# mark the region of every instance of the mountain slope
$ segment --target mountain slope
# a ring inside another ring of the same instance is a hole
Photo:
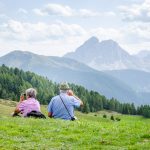
[[[146,50],[143,50],[141,51],[135,55],[133,55],[139,58],[148,58],[149,57],[150,59],[150,51]]]
[[[0,64],[4,64],[8,66],[21,68],[22,69],[26,71],[31,71],[43,76],[47,76],[50,79],[57,82],[63,81],[67,81],[73,83],[82,85],[91,90],[94,90],[99,92],[109,98],[114,97],[125,102],[134,102],[137,104],[141,104],[140,100],[137,97],[135,92],[129,86],[125,84],[121,81],[102,72],[97,71],[83,64],[71,59],[65,58],[55,57],[51,57],[38,55],[31,53],[27,52],[15,51],[13,52],[8,54],[0,58]]]
[[[134,89],[141,99],[142,99],[148,102],[149,104],[150,102],[150,98],[149,100],[150,94],[150,73],[148,72],[141,71],[137,70],[115,70],[111,71],[106,71],[104,72],[122,81],[123,82],[124,82],[133,89]]]
[[[71,58],[86,64],[93,68],[97,69],[98,70],[113,70],[130,69],[134,69],[141,70],[150,71],[150,60],[148,60],[145,62],[146,61],[142,59],[133,55],[128,54],[124,49],[120,47],[118,43],[112,40],[107,40],[99,42],[99,40],[95,37],[93,37],[88,40],[85,43],[75,50],[75,52],[69,53],[68,53],[63,57]]]
[[[111,71],[105,71],[105,73],[109,73],[108,74],[113,76],[118,79],[123,81],[138,92],[150,92],[150,73],[148,72],[141,71],[135,70],[115,70]]]

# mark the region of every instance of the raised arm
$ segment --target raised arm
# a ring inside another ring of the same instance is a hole
[[[19,107],[20,103],[22,103],[24,100],[24,95],[21,95],[20,98],[20,100],[16,107],[14,111],[14,114],[16,114],[20,113]]]
[[[80,106],[83,106],[83,103],[81,99],[74,94],[72,90],[70,90],[66,93],[70,96],[71,96],[75,97],[80,103]]]

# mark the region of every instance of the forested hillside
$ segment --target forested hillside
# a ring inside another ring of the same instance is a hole
[[[103,72],[94,70],[86,65],[74,60],[68,58],[60,57],[38,55],[27,51],[14,51],[2,57],[0,57],[0,65],[5,64],[6,66],[21,69],[24,71],[30,71],[35,73],[41,76],[47,77],[48,79],[58,83],[67,79],[68,82],[83,86],[84,87],[89,90],[97,91],[98,92],[110,99],[110,98],[114,97],[122,102],[134,103],[137,105],[145,104],[149,104],[149,101],[144,101],[144,95],[141,100],[141,94],[140,96],[130,87],[120,80],[109,75]]]
[[[3,64],[0,68],[0,98],[7,99],[11,99],[15,101],[18,101],[21,93],[25,91],[28,88],[33,87],[37,89],[38,93],[37,98],[40,102],[42,104],[48,104],[51,98],[59,92],[58,88],[58,84],[51,81],[46,78],[43,77],[35,74],[31,72],[25,72],[22,70],[17,69],[19,68],[9,68],[4,65]],[[70,85],[72,89],[75,93],[77,95],[82,99],[84,103],[84,107],[80,109],[80,111],[88,113],[89,111],[94,112],[99,111],[105,109],[119,112],[124,114],[128,114],[137,115],[135,114],[143,115],[146,117],[150,117],[150,106],[146,105],[135,108],[134,104],[125,103],[123,104],[121,103],[117,100],[113,98],[108,100],[105,96],[101,95],[97,92],[93,91],[89,91],[83,87],[78,85],[70,84]]]

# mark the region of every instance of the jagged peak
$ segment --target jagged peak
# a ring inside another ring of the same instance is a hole
[[[107,39],[109,40],[104,40],[100,42],[103,44],[104,44],[117,45],[118,47],[118,43],[115,41],[111,39]]]
[[[97,37],[93,36],[92,37],[88,39],[85,43],[89,43],[92,44],[90,43],[94,44],[99,42],[99,39]]]

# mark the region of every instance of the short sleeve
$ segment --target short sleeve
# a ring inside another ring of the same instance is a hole
[[[53,100],[52,98],[48,106],[48,112],[52,112],[52,106]]]
[[[80,108],[80,101],[76,99],[76,98],[72,96],[72,98],[73,106],[78,108],[79,106]]]
[[[19,111],[23,111],[24,110],[26,105],[25,101],[21,102],[18,106]]]
[[[37,105],[39,110],[41,111],[40,105],[39,101],[37,101]]]

